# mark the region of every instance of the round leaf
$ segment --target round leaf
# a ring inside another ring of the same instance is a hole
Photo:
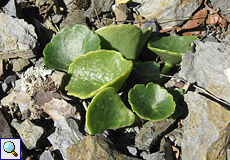
[[[100,39],[97,34],[90,30],[87,26],[78,24],[78,25],[73,26],[71,27],[67,27],[58,32],[56,36],[53,38],[51,42],[47,44],[43,52],[44,56],[44,65],[50,68],[51,68],[68,72],[67,71],[69,66],[75,58],[82,54],[84,54],[90,51],[94,51],[100,49]]]
[[[109,129],[114,129],[123,127],[128,126],[133,124],[135,119],[135,116],[132,111],[131,111],[124,105],[119,96],[119,95],[116,94],[116,90],[112,87],[109,87],[102,90],[97,94],[95,96],[92,100],[88,108],[86,116],[86,122],[87,128],[90,134],[97,134],[97,133],[101,134],[104,130]]]
[[[110,86],[114,87],[117,91],[121,88],[123,84],[128,77],[132,69],[133,63],[123,58],[122,54],[118,52],[110,50],[99,50],[95,51],[89,52],[76,58],[70,66],[68,72],[69,82],[66,87],[66,90],[68,90],[68,95],[72,95],[84,99],[91,98],[98,92],[102,89]]]
[[[141,29],[134,25],[126,24],[122,24],[120,25],[108,26],[98,29],[98,30],[94,32],[97,33],[101,39],[101,46],[103,49],[114,50],[118,51],[123,54],[125,58],[134,61],[137,59],[143,47],[147,42],[152,32],[152,28],[144,33],[141,30]]]
[[[199,40],[197,37],[193,36],[169,36],[167,37],[158,37],[150,40],[150,41],[148,44],[148,48],[155,53],[165,60],[166,62],[171,64],[173,65],[178,63],[181,62],[182,58],[181,59],[182,55],[187,51],[185,50],[191,50],[190,46],[189,45],[190,42],[194,42],[195,40]]]
[[[161,120],[166,118],[173,114],[176,105],[171,94],[170,94],[164,89],[163,89],[157,84],[151,82],[146,85],[146,87],[142,84],[138,84],[134,86],[134,88],[129,91],[128,95],[129,99],[129,104],[130,102],[133,111],[139,116],[144,119],[149,120]]]

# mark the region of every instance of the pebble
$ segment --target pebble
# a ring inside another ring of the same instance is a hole
[[[55,127],[54,130],[55,130],[52,134],[47,137],[50,142],[55,150],[59,150],[61,154],[64,159],[67,159],[66,149],[71,145],[80,140],[84,138],[83,134],[79,131],[79,126],[74,119],[70,118],[62,118],[64,119],[57,120],[55,121],[54,126]]]
[[[37,36],[35,32],[35,27],[21,19],[13,18],[11,16],[0,13],[0,29],[1,27],[0,33],[1,37],[0,38],[0,52],[9,52],[21,50],[35,50],[35,49],[37,45]],[[2,59],[1,57],[0,55],[0,57]]]
[[[39,159],[40,160],[55,160],[58,159],[54,156],[56,155],[53,155],[51,151],[47,150],[45,150],[41,155]]]
[[[13,67],[12,69],[14,72],[18,72],[21,71],[30,64],[30,63],[29,59],[25,58],[17,58],[19,59],[14,59],[10,60],[9,64],[10,63]]]
[[[27,119],[25,120],[21,123],[16,119],[13,119],[11,123],[12,126],[16,129],[19,134],[21,139],[27,148],[27,149],[31,150],[39,147],[46,142],[45,136],[45,129],[32,123],[31,121]]]
[[[118,22],[116,23],[121,24],[125,23],[125,20],[127,20],[130,14],[130,12],[127,6],[128,5],[121,3],[123,4],[116,5],[115,8],[114,12],[115,12],[116,19]]]
[[[2,112],[0,110],[0,127],[1,125],[0,130],[0,138],[13,138],[13,135],[12,135],[10,127],[4,116]]]

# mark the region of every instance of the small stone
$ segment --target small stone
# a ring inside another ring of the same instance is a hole
[[[63,15],[56,14],[52,16],[52,19],[53,23],[57,24],[55,23],[57,23],[62,19]]]
[[[184,1],[178,0],[167,0],[169,1],[161,0],[147,0],[143,2],[142,0],[132,0],[132,2],[134,2],[129,4],[134,7],[137,12],[146,19],[149,20],[153,17],[157,19],[157,21],[159,24],[163,29],[168,28],[170,28],[174,26],[177,26],[183,23],[183,21],[177,21],[183,19],[184,21],[184,17],[188,17],[188,18],[192,15],[194,11],[198,9],[198,7],[202,4],[203,0],[195,0],[197,1],[191,0]],[[136,4],[140,4],[137,7]]]
[[[1,87],[3,92],[7,92],[7,89],[8,87],[6,83],[1,83]]]
[[[118,4],[120,5],[116,5],[115,8],[115,13],[116,19],[118,22],[118,24],[121,24],[125,22],[125,20],[129,19],[128,18],[130,13],[128,8],[126,4]]]
[[[45,129],[39,126],[37,126],[30,121],[31,120],[25,120],[21,123],[17,121],[19,120],[13,119],[13,121],[11,123],[12,126],[16,129],[20,136],[22,140],[25,145],[29,150],[34,149],[39,147],[46,142],[44,135],[45,133]]]
[[[149,160],[165,160],[164,155],[165,157],[165,154],[161,152],[157,152],[155,153],[149,154],[145,151],[141,153],[140,156],[144,158],[142,159]]]
[[[4,117],[4,116],[0,110],[0,127],[1,125],[0,130],[0,138],[13,138],[9,125]]]
[[[21,50],[33,50],[36,48],[37,44],[37,35],[36,35],[34,27],[23,20],[22,19],[12,18],[11,16],[0,13],[0,29],[1,27],[0,33],[1,37],[0,38],[0,52],[14,51]]]
[[[92,0],[91,3],[90,7],[87,9],[84,15],[89,18],[94,18],[96,17],[96,13],[97,12],[98,15],[102,13],[100,12],[107,12],[111,11],[111,6],[113,5],[114,1],[115,0]],[[95,9],[96,11],[95,13]]]
[[[107,160],[113,159],[117,159],[134,160],[138,160],[138,158],[130,157],[127,156],[117,151],[113,146],[112,142],[107,138],[100,134],[95,134],[97,135],[93,135],[85,136],[82,141],[78,141],[72,145],[67,148],[67,158],[68,160],[77,159],[101,159],[109,159]]]
[[[14,59],[10,60],[10,64],[14,65],[13,66],[13,69],[12,69],[14,72],[18,72],[23,70],[24,68],[30,64],[30,61],[28,59],[18,58],[19,59]]]
[[[13,17],[22,18],[23,16],[22,12],[20,8],[15,0],[9,0],[5,6],[3,7],[2,8],[2,9],[4,13],[5,14]]]
[[[8,75],[4,81],[4,83],[8,84],[15,81],[16,79],[16,75],[10,75],[9,77]]]
[[[71,118],[62,118],[64,119],[56,120],[54,124],[55,130],[55,132],[51,134],[48,138],[48,139],[53,146],[53,147],[55,150],[59,150],[62,155],[63,159],[67,159],[66,150],[69,146],[82,139],[83,139],[83,134],[79,131],[79,127],[75,120]]]
[[[141,30],[142,30],[152,27],[153,29],[152,33],[150,37],[150,39],[153,38],[155,38],[159,36],[159,29],[156,22],[155,18],[151,18],[150,20],[142,25]]]
[[[52,155],[51,151],[47,150],[45,150],[41,155],[39,159],[40,160],[55,160],[56,159],[54,155]]]
[[[167,120],[155,121],[149,121],[145,123],[143,127],[142,127],[140,131],[135,138],[135,143],[136,147],[140,150],[146,150],[150,149],[155,142],[158,141],[159,137],[160,137],[174,124],[175,120],[171,119],[165,119]]]
[[[80,24],[87,25],[86,21],[86,17],[84,15],[84,11],[80,10],[76,10],[74,11],[69,13],[66,18],[60,25],[60,29],[62,29],[69,26],[73,26],[77,24]]]
[[[131,146],[127,146],[127,148],[130,154],[131,153],[133,156],[137,156],[137,148]]]

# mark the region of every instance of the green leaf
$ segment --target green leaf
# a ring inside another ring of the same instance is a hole
[[[137,59],[142,49],[147,42],[152,32],[152,28],[144,33],[141,30],[141,29],[134,25],[126,24],[120,24],[122,25],[109,26],[103,27],[94,32],[97,33],[101,39],[101,46],[103,49],[114,50],[118,51],[123,54],[125,58],[134,61]]]
[[[160,77],[159,70],[160,72],[160,64],[157,63],[153,61],[149,61],[145,62],[140,62],[134,63],[133,68],[133,70],[131,74],[135,74],[136,79],[139,79],[139,82],[142,83],[147,83],[149,82],[158,80]]]
[[[87,128],[90,134],[97,134],[97,133],[101,134],[104,130],[109,129],[114,129],[123,127],[128,126],[133,124],[135,119],[135,116],[132,111],[131,111],[124,105],[119,96],[119,95],[116,94],[116,90],[112,87],[109,87],[102,90],[98,93],[94,97],[89,105],[86,116],[86,122]]]
[[[146,87],[142,84],[138,84],[134,86],[134,88],[129,91],[128,95],[129,99],[129,104],[130,102],[133,111],[139,116],[144,119],[149,120],[155,120],[155,121],[164,119],[172,115],[175,110],[176,105],[171,94],[170,94],[164,89],[163,89],[157,84],[151,82],[146,85]]]
[[[180,103],[183,101],[184,97],[183,89],[177,88],[171,88],[167,91],[173,96],[173,98],[176,104],[175,112],[169,117],[172,118],[176,118],[178,117],[183,113],[184,109],[184,108]]]
[[[120,89],[125,81],[128,77],[132,69],[133,65],[132,61],[129,61],[124,58],[121,53],[115,51],[109,50],[98,50],[96,51],[89,52],[86,54],[82,55],[75,59],[71,65],[69,66],[68,75],[69,82],[65,88],[68,90],[68,95],[72,95],[84,99],[91,98],[98,92],[102,89],[110,86],[114,87],[117,92]]]
[[[100,43],[100,39],[97,34],[90,30],[87,26],[78,24],[79,25],[76,25],[71,27],[67,27],[59,31],[55,37],[53,38],[51,42],[47,44],[43,52],[44,56],[44,65],[50,68],[51,68],[68,72],[67,71],[69,66],[75,58],[90,51],[93,51],[98,50],[101,48]]]
[[[193,36],[170,36],[166,37],[158,37],[150,40],[150,41],[148,44],[148,48],[155,53],[165,60],[165,66],[162,70],[161,73],[163,74],[167,74],[168,72],[173,66],[174,65],[181,62],[182,58],[182,56],[186,51],[187,50],[191,50],[190,46],[189,45],[190,42],[194,42],[195,40],[199,40],[197,37]]]

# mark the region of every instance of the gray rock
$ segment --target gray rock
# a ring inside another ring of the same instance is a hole
[[[54,124],[55,128],[55,132],[48,136],[48,139],[53,146],[53,147],[55,150],[59,150],[62,155],[63,159],[67,159],[66,150],[69,146],[82,139],[83,139],[83,134],[79,131],[79,127],[75,120],[74,120],[70,118],[64,118],[60,120],[56,120]]]
[[[217,140],[219,136],[221,131],[228,125],[230,117],[230,112],[225,109],[224,106],[229,108],[229,106],[224,105],[220,103],[214,101],[204,94],[203,95],[201,90],[196,89],[195,92],[188,91],[185,95],[185,100],[188,106],[188,113],[187,117],[183,120],[184,126],[184,131],[182,145],[182,159],[190,160],[191,159],[206,159],[206,154],[208,149],[211,144]],[[218,96],[227,101],[230,102],[230,87],[227,75],[223,74],[225,70],[230,68],[230,58],[229,54],[230,50],[230,46],[220,43],[208,42],[204,43],[199,41],[195,41],[197,47],[195,53],[188,51],[183,55],[181,65],[181,70],[178,75],[182,78],[186,79],[192,83],[196,82],[198,86],[199,86]]]
[[[165,154],[161,152],[151,153],[153,154],[148,154],[148,153],[144,151],[145,152],[143,152],[139,155],[144,158],[142,159],[149,160],[165,160],[164,155],[165,157]]]
[[[91,3],[90,7],[87,9],[84,15],[89,18],[95,18],[96,16],[95,10],[96,10],[98,15],[102,12],[107,12],[111,11],[111,8],[114,3],[114,0],[92,0]]]
[[[70,12],[67,16],[65,20],[60,24],[60,29],[62,29],[69,26],[73,26],[77,24],[80,24],[87,25],[86,21],[86,17],[84,15],[85,12],[80,10],[75,10],[74,12]]]
[[[185,20],[189,18],[196,9],[200,6],[203,1],[204,0],[189,0],[185,1],[177,0],[167,0],[169,1],[161,0],[149,0],[145,1],[141,0],[133,0],[132,2],[140,4],[139,6],[135,7],[135,9],[141,16],[145,17],[145,19],[149,20],[154,17],[163,29],[168,28],[182,24],[184,20]],[[178,20],[182,20],[182,21],[178,21]]]
[[[12,64],[13,68],[11,69],[15,72],[18,72],[23,70],[24,68],[30,64],[30,63],[29,59],[21,58],[17,58],[19,59],[14,59],[10,60],[10,64]]]
[[[63,2],[64,2],[66,6],[73,2],[75,0],[63,0]]]
[[[20,136],[20,137],[25,145],[29,150],[34,149],[39,147],[46,142],[45,135],[45,129],[32,123],[30,120],[24,120],[21,124],[18,120],[14,119],[13,119],[11,123],[12,126],[16,129]]]
[[[140,131],[135,138],[135,144],[138,149],[143,150],[147,150],[151,148],[152,146],[159,138],[161,136],[174,124],[175,120],[171,119],[165,119],[167,120],[155,121],[149,121],[145,123],[143,127],[142,127]]]
[[[23,16],[22,12],[20,8],[15,0],[10,0],[2,9],[4,13],[5,14],[13,17],[22,18]]]
[[[57,23],[62,19],[63,15],[57,14],[56,14],[51,17],[54,24],[55,23],[56,24]]]
[[[4,81],[4,83],[8,84],[15,81],[16,79],[16,75],[11,75],[7,77],[6,77]]]
[[[226,12],[229,10],[230,6],[230,1],[228,0],[210,0],[210,6],[214,7],[213,8],[213,9],[218,10],[219,9],[222,13],[223,11],[224,16],[229,17],[230,17],[230,15]]]
[[[0,52],[2,52],[24,50],[28,51],[29,50],[35,50],[35,49],[37,45],[37,35],[36,35],[34,27],[23,20],[22,19],[12,18],[11,16],[0,13],[0,29],[1,27],[0,33],[1,37],[0,38]]]
[[[129,152],[130,153],[134,156],[137,156],[137,148],[136,147],[128,146],[127,147],[127,148]]]
[[[1,125],[0,130],[0,138],[13,138],[9,125],[4,117],[4,116],[0,110],[0,127]]]
[[[77,141],[76,143],[72,145],[67,148],[67,158],[68,160],[75,159],[84,159],[97,160],[101,159],[114,160],[122,159],[129,160],[138,160],[138,158],[130,157],[127,156],[117,151],[113,146],[112,142],[107,138],[100,134],[96,134],[98,135],[93,135],[85,136],[82,141]]]
[[[55,155],[54,156],[50,150],[45,150],[41,155],[39,159],[40,160],[56,160],[57,158]]]

